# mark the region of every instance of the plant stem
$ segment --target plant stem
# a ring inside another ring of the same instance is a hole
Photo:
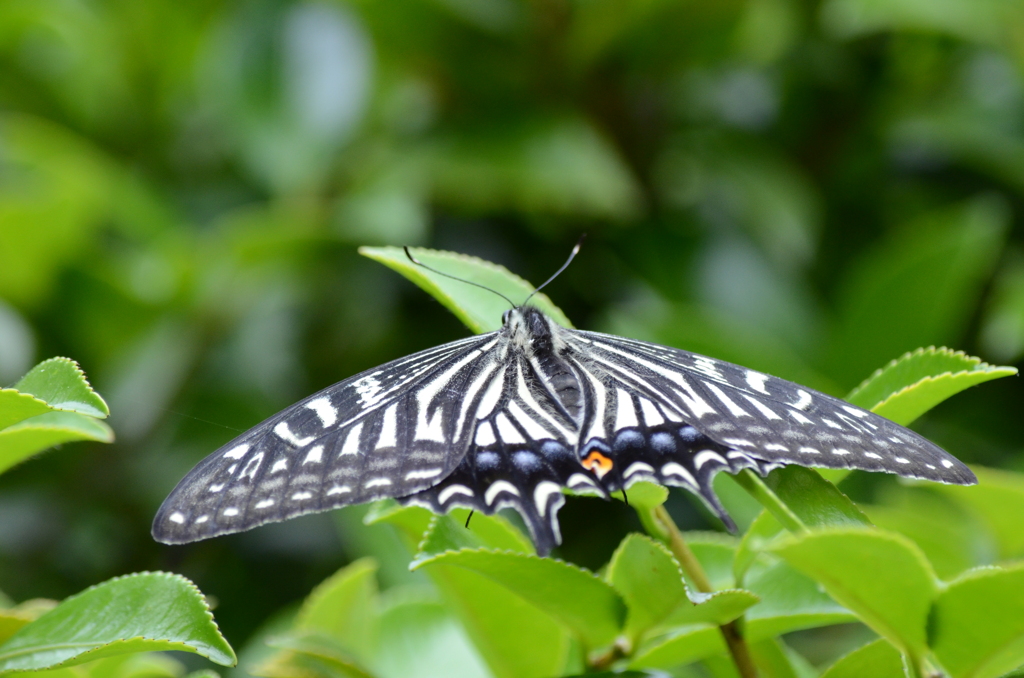
[[[749,469],[744,469],[733,477],[737,483],[742,487],[775,517],[781,525],[791,532],[798,533],[806,531],[807,527],[799,517],[766,485],[762,479]]]
[[[709,579],[702,566],[685,541],[681,532],[663,506],[658,506],[652,513],[668,535],[670,548],[683,570],[690,578],[701,593],[713,593],[714,590]],[[721,633],[724,639],[741,678],[757,678],[757,670],[753,662],[747,645],[740,631],[739,626],[735,620],[719,627]]]

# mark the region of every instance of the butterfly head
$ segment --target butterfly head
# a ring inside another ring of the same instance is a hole
[[[519,306],[505,312],[502,317],[503,325],[502,332],[507,334],[512,344],[526,351],[550,351],[556,341],[555,335],[557,331],[552,322],[543,312],[531,306]]]

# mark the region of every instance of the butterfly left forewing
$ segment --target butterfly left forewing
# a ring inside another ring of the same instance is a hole
[[[493,367],[496,336],[491,334],[456,342],[418,353],[344,380],[284,410],[219,449],[194,468],[168,496],[153,522],[153,536],[164,543],[182,543],[247,529],[299,515],[380,498],[407,495],[438,483],[457,466],[469,443],[471,433],[459,424],[465,389],[483,371]]]

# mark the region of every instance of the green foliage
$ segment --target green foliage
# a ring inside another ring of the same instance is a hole
[[[926,646],[925,627],[930,606],[938,590],[937,578],[923,555],[912,542],[897,535],[859,529],[834,529],[802,535],[791,542],[780,544],[774,550],[798,570],[818,581],[835,600],[849,609],[874,630],[907,653],[920,657]]]
[[[1017,374],[1016,368],[991,366],[965,353],[931,347],[908,353],[879,369],[846,397],[851,403],[869,407],[875,412],[904,425],[908,425],[940,402],[967,388],[994,379]]]
[[[1015,559],[1024,556],[1024,534],[1021,533],[1019,521],[1013,520],[1017,510],[1024,509],[1024,478],[1021,474],[999,470],[982,468],[977,470],[979,485],[976,492],[964,492],[952,487],[937,488],[962,506],[975,513],[981,521],[985,530],[991,533],[994,541],[994,547],[1000,559]]]
[[[1024,609],[1024,570],[1019,566],[1008,568],[986,568],[969,571],[949,584],[939,595],[934,604],[929,625],[930,644],[942,665],[955,676],[975,676],[979,678],[995,678],[1019,667],[1024,649],[1024,625],[1022,621]]]
[[[132,678],[136,676],[179,678],[181,672],[178,663],[147,652],[173,650],[196,653],[226,667],[236,664],[235,653],[219,631],[204,597],[190,581],[179,575],[156,572],[121,576],[89,588],[60,602],[34,600],[0,609],[0,673],[49,670],[55,677],[72,667],[87,663],[89,668],[72,673],[76,677],[84,673],[90,678]],[[96,419],[110,415],[106,403],[90,386],[78,364],[66,358],[52,358],[37,365],[10,389],[0,389],[0,473],[30,455],[55,444],[78,440],[113,441],[112,429]]]
[[[216,628],[204,597],[192,583],[182,577],[165,573],[140,573],[117,578],[91,588],[69,598],[18,631],[0,647],[0,672],[47,669],[78,664],[120,654],[159,650],[180,650],[200,654],[221,665],[234,665],[235,654]]]
[[[591,574],[561,561],[539,558],[532,555],[477,548],[467,548],[460,534],[467,531],[449,517],[439,517],[433,521],[414,560],[414,567],[436,564],[459,567],[481,575],[501,585],[539,608],[574,632],[590,647],[602,647],[611,643],[621,625],[625,610],[621,600],[613,588]]]
[[[106,403],[91,387],[77,364],[66,358],[55,358],[44,361],[35,367],[11,388],[0,389],[0,473],[38,452],[58,444],[79,440],[113,442],[114,435],[109,426],[97,419],[106,417],[109,413]]]
[[[867,675],[876,676],[880,678],[905,678],[904,662],[898,650],[883,639],[878,639],[845,655],[822,674],[822,678],[859,678]]]
[[[14,600],[67,595],[126,571],[174,567],[218,597],[218,622],[231,640],[263,650],[264,620],[274,614],[281,643],[302,643],[332,676],[351,666],[322,636],[286,637],[284,608],[345,562],[378,557],[380,636],[399,638],[364,671],[389,676],[581,675],[587,660],[567,628],[507,588],[463,567],[435,564],[405,572],[432,518],[418,510],[375,507],[377,524],[362,530],[360,508],[230,538],[168,550],[147,538],[152,513],[177,480],[209,451],[305,394],[377,364],[458,337],[464,330],[425,295],[353,252],[355,244],[414,245],[472,252],[540,282],[556,269],[583,230],[590,234],[580,258],[548,291],[580,326],[687,348],[841,395],[895,357],[924,346],[963,347],[990,363],[1014,363],[1024,357],[1024,126],[1024,37],[1020,4],[1009,0],[831,0],[475,2],[238,2],[6,0],[0,10],[0,386],[13,385],[41,354],[79,357],[114,412],[115,449],[92,442],[7,469],[0,499],[0,584]],[[858,521],[852,505],[883,531],[914,541],[944,583],[984,565],[1012,571],[1024,553],[1019,379],[1001,379],[953,398],[914,423],[923,433],[972,465],[981,481],[977,488],[939,487],[862,474],[801,473],[791,469],[749,485],[771,512],[725,476],[723,498],[746,529],[737,541],[685,535],[718,591],[739,587],[759,597],[739,622],[764,675],[812,676],[849,648],[848,629],[829,626],[856,619],[774,552],[798,521],[808,533]],[[648,628],[631,648],[598,655],[613,666],[655,656],[675,677],[733,676],[716,628]],[[571,497],[563,513],[564,559],[599,573],[637,522],[624,504]],[[942,350],[866,400],[894,396],[886,414],[904,423],[958,390],[1004,371],[960,362]],[[18,460],[70,435],[110,439],[105,423],[85,412],[39,410],[59,398],[30,390],[18,403],[44,419],[16,436]],[[145,652],[53,671],[64,678],[182,677],[182,663]],[[845,661],[848,675],[898,675],[900,654],[883,639]],[[530,552],[523,535],[473,516],[473,547]],[[664,503],[681,526],[714,530],[702,508],[675,491]],[[481,306],[478,329],[498,326],[503,302],[481,290]],[[637,513],[644,530],[668,548],[670,535],[654,514],[660,502]],[[27,602],[0,611],[0,636],[34,616]],[[1002,663],[980,655],[951,661],[961,673]],[[773,638],[798,627],[812,630],[782,640],[814,664],[810,670]],[[814,502],[787,494],[789,486],[814,492]]]

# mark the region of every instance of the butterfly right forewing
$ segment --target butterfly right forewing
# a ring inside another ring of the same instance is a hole
[[[344,380],[289,407],[214,452],[187,475],[164,502],[153,523],[154,538],[166,543],[182,543],[248,529],[267,522],[381,498],[407,495],[436,484],[457,466],[471,439],[472,431],[463,425],[462,392],[482,372],[492,369],[497,338],[493,333],[457,341],[407,357]]]
[[[706,436],[730,450],[722,466],[734,468],[746,462],[763,470],[784,464],[883,471],[904,476],[958,484],[977,482],[970,470],[957,459],[923,437],[876,414],[814,390],[737,365],[676,349],[599,333],[576,332],[576,352],[616,379],[637,384],[650,393],[659,394],[655,401]]]

